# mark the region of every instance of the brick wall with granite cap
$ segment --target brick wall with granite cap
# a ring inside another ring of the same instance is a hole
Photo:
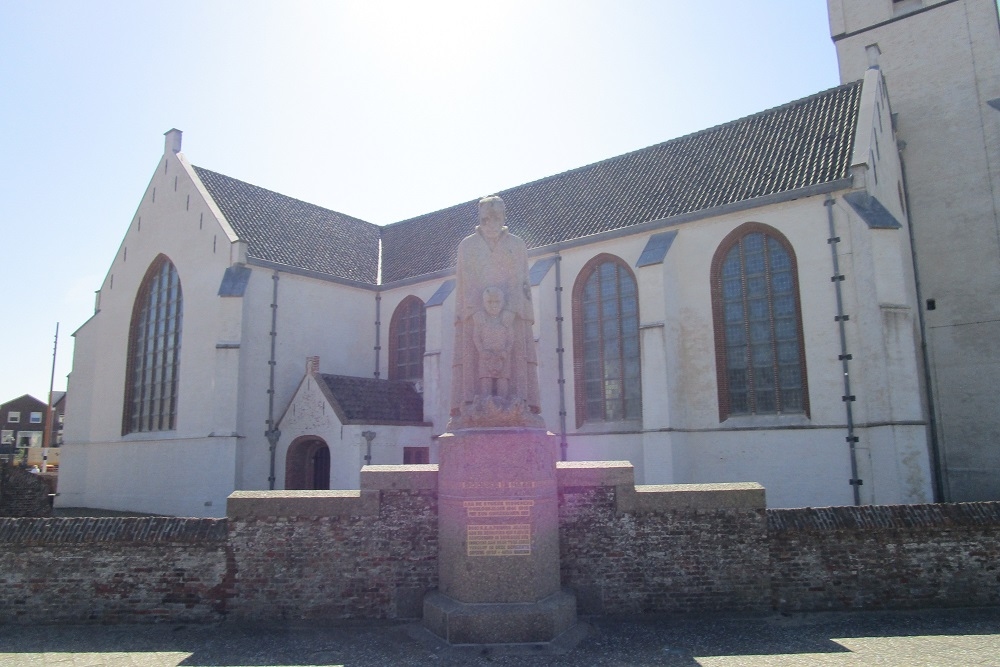
[[[874,609],[1000,605],[1000,502],[950,504],[813,508],[772,510],[768,511],[768,538],[771,559],[772,605],[779,610]]]
[[[235,564],[237,600],[232,608],[236,617],[257,620],[290,620],[332,618],[419,618],[423,595],[437,584],[437,465],[413,466],[367,466],[362,472],[361,491],[325,491],[235,492],[229,503],[229,536]]]
[[[141,518],[0,518],[0,623],[60,623],[208,622],[228,618],[264,621],[360,618],[419,618],[423,595],[437,586],[437,465],[365,467],[360,491],[237,492],[230,498],[227,519]],[[757,484],[634,486],[634,469],[626,462],[572,462],[558,464],[562,585],[575,593],[582,614],[623,614],[733,610],[881,609],[1000,604],[1000,503],[849,507],[764,510],[764,490]]]
[[[734,610],[765,611],[768,607],[768,559],[763,487],[753,484],[634,486],[633,466],[619,462],[598,463],[583,462],[559,464],[561,566],[563,585],[575,591],[580,613],[624,614]]]

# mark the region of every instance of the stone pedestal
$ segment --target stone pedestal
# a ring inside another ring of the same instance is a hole
[[[516,428],[465,429],[439,438],[439,591],[429,594],[424,603],[424,626],[452,644],[548,642],[574,625],[576,617],[575,597],[560,590],[558,506],[556,479],[557,439],[542,429]]]

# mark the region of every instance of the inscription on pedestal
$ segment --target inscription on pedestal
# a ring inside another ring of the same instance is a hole
[[[529,522],[515,524],[467,524],[467,556],[508,556],[531,555],[531,526]],[[463,502],[468,518],[473,519],[508,518],[529,519],[534,500],[469,500]]]
[[[526,556],[531,554],[531,524],[495,524],[475,525],[469,524],[467,528],[467,555],[471,557],[480,556]]]
[[[533,500],[468,500],[463,502],[468,517],[472,518],[489,517],[517,517],[530,518],[531,507],[535,504]]]

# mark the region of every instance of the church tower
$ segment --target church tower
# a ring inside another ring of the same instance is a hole
[[[878,67],[885,78],[905,172],[905,189],[901,189],[910,221],[921,306],[931,425],[937,468],[940,501],[1000,500],[1000,215],[1000,24],[996,0],[828,0],[831,34],[837,50],[842,83],[859,79],[869,67]]]

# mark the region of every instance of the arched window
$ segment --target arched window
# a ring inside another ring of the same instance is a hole
[[[641,388],[638,295],[636,280],[630,268],[618,258],[607,254],[601,254],[591,260],[579,274],[573,290],[573,324],[576,419],[578,428],[585,422],[609,422],[641,419]]]
[[[713,259],[711,277],[720,421],[732,415],[799,413],[809,413],[803,337],[795,255],[787,239],[774,228],[758,223],[746,223],[730,233],[719,246]]]
[[[423,302],[417,297],[412,295],[407,297],[397,306],[390,321],[389,334],[389,380],[419,380],[423,378],[423,358],[425,350],[426,327],[425,308]]]
[[[183,306],[182,290],[176,268],[166,256],[160,255],[151,264],[140,286],[133,308],[129,334],[128,355],[123,422],[123,434],[135,432],[172,430],[176,428],[179,360]]]

